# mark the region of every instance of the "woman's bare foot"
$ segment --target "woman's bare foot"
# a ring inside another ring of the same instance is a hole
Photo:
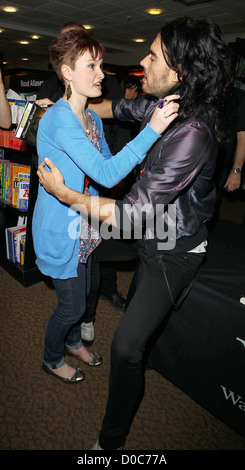
[[[79,383],[85,379],[85,375],[81,369],[80,368],[76,368],[76,370],[67,364],[65,364],[61,367],[57,369],[53,369],[51,368],[43,362],[42,364],[42,368],[45,373],[49,374],[66,383],[73,384]]]
[[[83,362],[87,363],[91,362],[92,358],[93,358],[93,354],[88,351],[85,347],[86,346],[82,346],[78,349],[70,349],[71,352],[77,356],[82,359]]]
[[[75,372],[75,369],[67,364],[66,363],[61,367],[56,369],[52,369],[52,372],[60,377],[65,378],[65,379],[69,378],[73,376]]]
[[[91,353],[82,345],[80,348],[76,349],[69,349],[69,347],[66,347],[67,353],[69,355],[77,358],[82,361],[89,366],[93,367],[96,366],[100,366],[103,362],[103,360],[101,356],[96,352]]]

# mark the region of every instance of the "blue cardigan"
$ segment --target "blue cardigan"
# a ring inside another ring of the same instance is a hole
[[[60,100],[47,110],[40,121],[37,136],[37,150],[40,164],[47,155],[63,174],[66,186],[79,192],[83,191],[85,173],[97,183],[106,187],[112,187],[120,181],[138,164],[143,160],[147,151],[160,136],[149,125],[132,141],[127,144],[120,152],[113,156],[110,151],[104,136],[102,121],[96,113],[92,112],[100,133],[101,153],[95,148],[87,137],[79,120],[71,110],[70,105],[61,98]],[[52,195],[45,191],[43,187],[39,185],[38,194],[34,210],[32,226],[34,247],[37,265],[43,274],[56,278],[64,279],[77,276],[77,270],[81,219],[78,213],[59,201]],[[90,188],[90,195],[97,195],[98,192],[95,185]]]

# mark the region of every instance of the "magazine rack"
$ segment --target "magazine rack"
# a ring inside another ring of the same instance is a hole
[[[42,280],[43,278],[35,263],[35,255],[33,247],[32,234],[32,217],[38,189],[37,164],[38,159],[35,152],[35,148],[27,145],[25,152],[4,147],[4,159],[12,162],[31,166],[30,184],[29,195],[28,210],[23,210],[19,209],[9,204],[3,200],[0,201],[0,265],[16,279],[26,287],[30,286]],[[8,259],[7,260],[5,233],[5,228],[16,226],[20,215],[21,216],[26,217],[26,238],[24,260],[23,266],[19,263],[15,263]]]

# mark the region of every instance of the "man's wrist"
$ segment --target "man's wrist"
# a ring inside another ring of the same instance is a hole
[[[69,197],[69,188],[65,186],[66,185],[61,183],[60,185],[56,187],[55,194],[55,195],[59,200],[60,201],[65,203],[69,203],[68,199]]]
[[[237,167],[234,167],[229,171],[236,174],[241,174],[242,172],[241,168]]]

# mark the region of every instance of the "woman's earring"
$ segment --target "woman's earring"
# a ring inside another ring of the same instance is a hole
[[[67,87],[66,92],[67,100],[71,97],[72,93],[72,91],[70,83],[69,83]]]

